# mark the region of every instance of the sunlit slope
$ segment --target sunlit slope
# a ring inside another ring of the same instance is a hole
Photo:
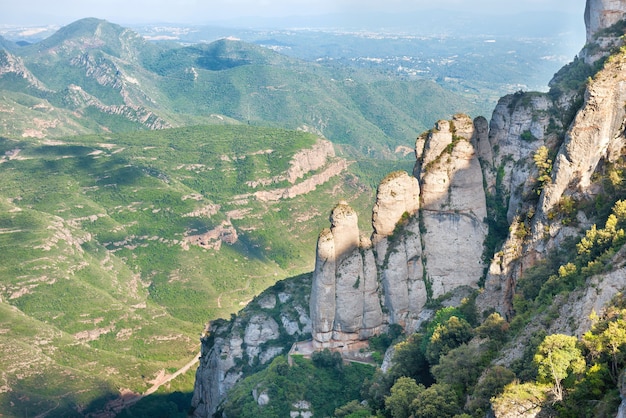
[[[174,129],[119,135],[71,137],[56,141],[0,140],[0,288],[2,373],[0,410],[17,414],[39,414],[51,408],[53,415],[64,415],[77,408],[101,409],[106,400],[118,396],[122,387],[143,394],[160,370],[173,370],[187,363],[199,349],[198,338],[207,320],[229,315],[278,279],[312,268],[316,235],[329,216],[316,209],[347,199],[367,208],[378,171],[383,172],[388,168],[364,162],[353,162],[334,156],[331,144],[308,133],[242,126],[213,126]],[[304,164],[318,158],[319,164]]]
[[[70,134],[122,132],[199,124],[226,124],[238,123],[294,129],[305,127],[347,147],[358,155],[390,156],[398,145],[405,145],[440,118],[459,112],[478,114],[478,106],[428,80],[401,81],[377,71],[318,64],[288,57],[260,46],[231,39],[223,39],[212,43],[187,46],[171,43],[150,43],[131,30],[99,19],[82,19],[63,28],[46,40],[25,47],[5,46],[0,53],[0,134],[16,137],[57,137]]]

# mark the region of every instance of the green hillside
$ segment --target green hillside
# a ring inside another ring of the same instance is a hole
[[[115,132],[212,123],[239,123],[295,129],[303,127],[318,132],[334,142],[347,145],[354,155],[367,154],[390,157],[398,145],[405,145],[440,118],[461,111],[477,115],[479,107],[428,80],[392,81],[383,73],[312,63],[284,56],[264,47],[228,39],[190,46],[165,43],[149,43],[132,31],[102,20],[89,18],[74,22],[43,41],[23,47],[4,48],[0,62],[0,90],[3,94],[0,120],[8,118],[16,122],[0,127],[0,134],[15,137],[55,137],[71,134]],[[34,126],[27,122],[34,119],[41,121]]]
[[[380,180],[375,166],[359,177],[368,162],[351,164],[349,170],[332,177],[309,193],[275,201],[261,201],[250,193],[275,190],[290,186],[287,180],[251,187],[245,182],[282,175],[298,151],[312,147],[318,139],[307,133],[238,125],[185,128],[114,135],[97,135],[38,141],[0,140],[0,272],[2,279],[0,290],[0,344],[3,354],[0,366],[4,386],[11,389],[0,393],[0,410],[19,416],[51,411],[51,416],[69,416],[78,409],[84,413],[101,409],[123,389],[144,394],[161,369],[169,374],[192,359],[199,349],[198,337],[208,319],[228,316],[277,280],[312,268],[316,235],[329,216],[314,208],[331,206],[339,199],[352,200],[356,207],[367,207],[373,193],[370,185]],[[208,233],[204,247],[186,239]],[[296,184],[324,172],[324,167],[306,174]],[[380,176],[390,167],[379,163]],[[238,239],[228,239],[234,230]]]
[[[410,160],[392,161],[397,146],[413,147],[416,135],[447,114],[475,109],[471,104],[430,81],[396,81],[381,74],[306,62],[232,39],[191,46],[150,43],[128,29],[97,19],[84,19],[67,26],[40,43],[23,46],[0,40],[0,351],[0,412],[10,416],[81,416],[120,409],[123,402],[146,402],[138,397],[153,392],[166,396],[176,391],[191,393],[194,367],[171,382],[167,379],[198,356],[200,334],[208,320],[231,315],[277,280],[312,270],[317,234],[329,221],[325,210],[343,199],[365,212],[359,213],[362,232],[370,230],[370,207],[377,184],[390,170],[413,169]],[[338,156],[326,155],[320,167],[296,167],[299,153],[317,147],[324,136],[334,143]]]

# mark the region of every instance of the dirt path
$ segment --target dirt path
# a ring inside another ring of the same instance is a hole
[[[95,418],[112,418],[116,416],[124,409],[133,405],[142,399],[154,393],[162,386],[166,384],[182,374],[186,373],[191,368],[197,363],[199,362],[200,352],[197,353],[188,363],[173,373],[169,375],[165,373],[165,370],[161,370],[158,376],[152,381],[153,385],[142,394],[136,393],[126,389],[121,389],[119,397],[107,403],[105,407],[100,413],[90,414],[90,417]]]
[[[140,399],[151,394],[155,392],[163,385],[169,382],[174,379],[180,375],[185,373],[198,362],[201,353],[200,352],[189,362],[181,368],[172,374],[168,375],[163,375],[163,377],[157,379],[151,388],[150,388],[142,395],[141,395]]]

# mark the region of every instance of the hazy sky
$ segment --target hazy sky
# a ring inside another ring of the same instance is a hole
[[[381,0],[0,0],[0,24],[55,23],[65,24],[83,17],[96,17],[119,23],[163,22],[198,23],[207,23],[221,20],[255,16],[262,17],[309,16],[331,13],[360,11],[387,11],[391,12],[425,10],[436,8],[481,11],[488,13],[557,10],[572,12],[582,20],[585,0]]]

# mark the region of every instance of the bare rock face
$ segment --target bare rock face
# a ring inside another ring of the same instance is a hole
[[[288,181],[292,184],[309,172],[317,170],[321,168],[326,164],[328,159],[335,157],[335,152],[332,144],[329,140],[319,139],[318,140],[311,149],[306,149],[296,153],[293,157],[286,175]]]
[[[488,144],[486,119],[479,119],[477,125],[466,115],[455,115],[452,121],[439,121],[433,130],[418,139],[416,153],[420,157],[414,173],[420,173],[421,185],[418,179],[404,172],[393,172],[380,183],[372,217],[373,233],[371,242],[362,238],[359,245],[356,213],[342,202],[330,214],[331,228],[323,230],[319,237],[310,308],[312,321],[314,346],[318,348],[348,349],[352,344],[379,333],[391,324],[399,324],[408,331],[415,330],[428,297],[436,298],[459,287],[476,287],[484,269],[482,261],[483,243],[488,231],[484,221],[487,214],[482,172],[475,146],[480,141]]]
[[[523,272],[545,256],[550,249],[559,245],[562,240],[576,231],[552,220],[563,198],[567,195],[577,200],[593,198],[597,191],[593,183],[593,176],[603,164],[612,162],[619,158],[626,143],[624,132],[626,114],[623,104],[626,100],[626,54],[620,52],[609,59],[603,68],[588,85],[582,106],[568,130],[554,160],[551,179],[544,187],[537,204],[528,204],[528,198],[536,184],[538,173],[531,158],[541,144],[553,149],[559,144],[551,134],[539,135],[541,131],[549,132],[550,120],[542,119],[541,115],[550,113],[551,107],[560,105],[550,102],[546,95],[533,94],[529,97],[525,94],[509,96],[502,99],[494,111],[489,138],[494,147],[498,145],[500,155],[494,155],[493,167],[502,168],[504,175],[501,183],[510,194],[508,213],[511,233],[503,247],[494,257],[485,282],[485,291],[476,299],[480,309],[495,308],[504,316],[512,309],[511,302],[516,282]],[[521,140],[521,134],[527,130],[533,134],[531,141]],[[529,236],[520,240],[527,232],[517,233],[523,229],[528,229]]]
[[[313,276],[310,305],[313,343],[316,348],[330,348],[349,347],[352,343],[379,333],[383,322],[382,312],[378,298],[378,283],[374,257],[369,240],[359,237],[357,213],[344,202],[335,207],[330,216],[331,228],[323,230],[318,240],[315,270]]]
[[[501,98],[494,110],[490,124],[489,137],[490,148],[498,151],[493,153],[493,159],[487,160],[492,172],[501,169],[503,176],[501,180],[501,186],[509,197],[507,219],[511,223],[514,217],[520,210],[523,198],[532,188],[536,177],[533,156],[537,149],[548,142],[557,140],[546,134],[547,128],[551,122],[549,112],[553,105],[551,101],[545,94],[531,93],[518,93]],[[495,185],[495,178],[491,177],[487,181],[492,189]]]
[[[215,413],[228,392],[243,375],[243,369],[246,365],[265,364],[278,355],[285,353],[290,349],[292,341],[311,331],[311,321],[308,315],[308,287],[310,283],[310,276],[303,276],[284,283],[281,282],[261,295],[246,307],[243,314],[231,321],[219,320],[212,323],[202,339],[200,364],[197,370],[192,405],[194,417],[210,417]],[[285,342],[284,334],[290,335],[291,341]],[[259,400],[264,397],[260,393]]]
[[[327,343],[331,340],[335,314],[336,300],[335,302],[336,265],[334,237],[330,229],[324,229],[320,234],[317,245],[316,261],[311,292],[310,308],[313,332],[312,336],[313,340],[323,344]]]
[[[419,208],[419,201],[420,189],[419,184],[416,178],[407,174],[406,172],[395,172],[386,176],[381,182],[378,188],[376,202],[373,210],[372,221],[375,237],[381,237],[391,235],[395,228],[398,221],[404,213],[411,214],[416,213]]]
[[[426,138],[422,160],[417,163],[421,179],[422,221],[426,232],[422,235],[424,256],[427,276],[432,286],[432,297],[436,298],[455,288],[462,286],[476,287],[484,269],[482,261],[483,243],[487,233],[487,227],[484,221],[487,215],[482,171],[475,148],[472,143],[476,136],[473,121],[465,115],[455,115],[454,119],[449,123],[437,122],[438,129]]]
[[[419,185],[416,179],[405,172],[395,172],[382,181],[377,194],[377,200],[373,212],[373,226],[375,231],[371,240],[359,236],[356,213],[343,202],[336,206],[330,217],[331,228],[323,230],[319,238],[310,304],[314,346],[318,348],[340,348],[346,350],[353,344],[378,334],[391,322],[406,325],[412,311],[417,314],[426,301],[426,294],[421,267],[421,248],[418,222],[409,223],[409,218],[419,210]],[[412,237],[401,236],[389,243],[390,238],[400,221],[406,222],[400,226],[411,231]],[[389,308],[389,317],[383,315],[382,304]],[[402,294],[401,301],[394,294]]]
[[[590,43],[598,32],[611,26],[623,19],[626,13],[626,2],[619,0],[587,0],[585,12],[585,21],[587,33],[587,42]]]
[[[423,268],[422,247],[420,233],[419,220],[416,216],[406,225],[401,235],[393,238],[390,242],[385,238],[387,252],[386,252],[383,264],[380,268],[383,288],[384,305],[387,309],[389,317],[389,323],[399,324],[408,330],[415,330],[419,316],[427,300],[427,291]]]
[[[535,212],[535,203],[529,197],[536,193],[535,187],[538,174],[533,158],[540,146],[554,146],[559,141],[554,128],[560,128],[560,121],[549,117],[556,106],[546,94],[518,92],[501,98],[493,112],[488,137],[488,148],[492,150],[492,158],[488,158],[488,152],[482,150],[484,144],[480,144],[480,152],[483,159],[485,178],[488,192],[493,195],[496,190],[496,180],[501,191],[502,204],[509,209],[506,214],[511,233],[501,249],[493,257],[485,281],[485,291],[478,296],[477,303],[480,310],[494,309],[506,316],[512,309],[512,298],[518,277],[524,269],[523,260],[524,242],[516,234],[517,229],[526,227],[522,223],[530,214]]]
[[[626,54],[622,52],[611,58],[604,68],[596,76],[587,89],[583,106],[576,117],[555,160],[552,181],[544,190],[539,206],[545,225],[545,219],[567,190],[578,190],[583,194],[588,194],[592,176],[601,160],[611,162],[619,158],[622,149],[626,142],[623,133],[626,114],[623,104],[626,100]]]
[[[359,246],[360,239],[360,235],[358,227],[358,218],[356,213],[344,200],[334,208],[330,216],[331,227],[331,231],[333,235],[336,256],[339,260],[349,256],[350,253]]]

